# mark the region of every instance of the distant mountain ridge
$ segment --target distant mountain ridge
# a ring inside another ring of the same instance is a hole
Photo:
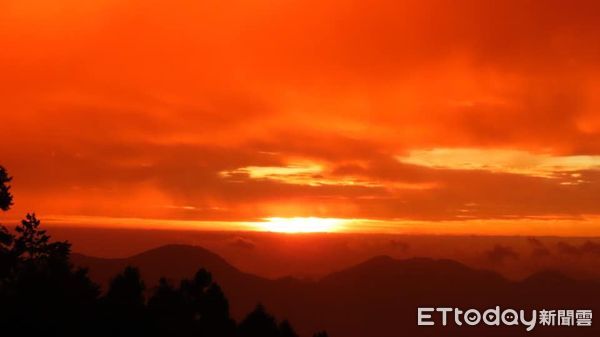
[[[170,279],[178,279],[189,277],[200,267],[204,268],[221,277],[233,276],[254,279],[259,277],[239,271],[218,255],[201,247],[171,244],[159,247],[125,258],[115,258],[117,259],[91,257],[75,253],[71,257],[73,264],[92,267],[90,272],[95,280],[104,285],[110,280],[112,273],[128,265],[132,265],[140,268],[149,286],[157,283],[159,278],[164,276]]]
[[[259,301],[279,317],[291,319],[303,337],[310,332],[325,329],[334,337],[447,336],[514,336],[527,335],[522,327],[417,327],[416,322],[417,307],[435,307],[486,308],[500,306],[521,309],[533,308],[584,309],[592,308],[600,312],[600,284],[592,281],[577,281],[555,272],[539,272],[520,282],[513,282],[494,272],[474,269],[456,261],[419,258],[399,260],[386,256],[377,256],[361,263],[328,275],[317,281],[305,281],[289,277],[272,280],[241,271],[216,254],[204,248],[184,245],[166,245],[127,258],[117,259],[94,258],[78,254],[72,254],[72,263],[89,268],[92,279],[103,285],[127,265],[139,267],[149,289],[153,287],[162,275],[175,281],[189,276],[202,267],[211,272],[230,300],[232,314],[239,319]],[[591,328],[536,328],[535,336],[597,336],[599,324]]]

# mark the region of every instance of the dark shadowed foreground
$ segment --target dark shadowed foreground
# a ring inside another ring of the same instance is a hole
[[[599,331],[597,324],[590,327],[545,327],[538,324],[532,332],[526,332],[524,325],[511,327],[455,326],[452,322],[446,327],[439,326],[429,327],[417,327],[417,307],[457,307],[463,309],[477,308],[481,311],[498,306],[504,309],[591,309],[597,313],[600,308],[600,284],[595,281],[579,281],[551,271],[537,273],[519,282],[510,281],[496,273],[474,269],[450,260],[438,260],[421,258],[398,260],[383,256],[375,257],[358,265],[327,276],[318,281],[303,281],[292,278],[267,279],[239,271],[218,256],[202,248],[182,245],[168,245],[124,259],[103,259],[73,254],[73,263],[88,267],[92,278],[105,286],[113,274],[127,265],[137,265],[148,284],[157,284],[161,275],[177,280],[201,266],[211,271],[232,304],[233,318],[240,318],[258,302],[263,303],[278,316],[289,318],[302,336],[324,328],[333,336],[357,337],[428,336],[596,336]]]
[[[157,286],[148,292],[137,268],[128,266],[111,279],[102,295],[98,286],[90,280],[85,269],[73,267],[69,261],[70,245],[66,242],[51,242],[45,231],[40,229],[40,221],[33,215],[29,215],[16,230],[16,236],[2,228],[2,241],[0,245],[0,304],[0,322],[4,332],[12,336],[192,336],[252,337],[256,336],[287,337],[297,336],[291,324],[285,320],[279,323],[260,304],[238,324],[230,317],[228,302],[218,284],[213,282],[211,274],[204,269],[199,269],[191,279],[181,279],[176,287],[164,277],[160,279]]]
[[[287,320],[279,322],[259,304],[245,318],[236,323],[230,316],[229,303],[218,284],[213,282],[211,274],[204,269],[196,269],[178,280],[177,286],[163,278],[148,292],[138,269],[128,265],[113,273],[104,293],[88,276],[87,270],[72,265],[70,259],[70,243],[62,241],[53,242],[45,230],[40,228],[41,223],[34,214],[27,214],[26,218],[12,232],[0,224],[0,325],[2,336],[62,336],[132,336],[177,337],[208,336],[215,337],[298,337],[292,326]],[[5,211],[11,208],[10,177],[0,165],[0,210]],[[157,259],[157,263],[168,264],[167,260]],[[315,335],[325,337],[326,333],[322,332]]]
[[[52,242],[35,215],[29,213],[13,233],[0,225],[0,324],[3,336],[123,336],[292,337],[297,335],[288,320],[279,322],[265,311],[265,306],[277,315],[292,320],[302,337],[326,328],[334,336],[352,337],[433,336],[599,336],[598,324],[587,327],[544,327],[539,325],[529,334],[523,326],[498,327],[441,325],[425,327],[417,326],[417,307],[457,307],[464,310],[472,308],[483,310],[499,306],[505,309],[541,309],[594,310],[597,314],[600,304],[600,284],[594,280],[583,281],[572,279],[556,272],[540,272],[518,282],[508,280],[496,273],[474,269],[455,261],[418,258],[399,260],[384,256],[375,257],[355,266],[329,275],[317,281],[301,281],[290,277],[272,280],[239,271],[219,256],[203,248],[181,245],[163,246],[125,259],[104,259],[71,254],[69,242]],[[12,204],[8,175],[0,166],[0,209],[6,211]],[[508,247],[498,246],[489,252],[492,259],[498,261],[514,255]],[[583,245],[581,249],[595,249],[593,245]],[[227,297],[231,300],[231,316]],[[327,333],[316,333],[320,337]]]

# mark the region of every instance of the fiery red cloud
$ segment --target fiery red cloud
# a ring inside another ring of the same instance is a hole
[[[428,231],[451,219],[476,225],[460,226],[461,231],[485,232],[482,220],[496,232],[512,233],[523,225],[506,225],[505,220],[562,222],[567,234],[598,234],[596,217],[600,215],[600,44],[597,1],[503,1],[499,3],[476,1],[140,1],[10,0],[0,3],[0,86],[2,133],[0,161],[14,175],[15,217],[30,209],[58,217],[86,217],[251,222],[274,217],[350,218],[386,222],[386,230],[409,220]]]

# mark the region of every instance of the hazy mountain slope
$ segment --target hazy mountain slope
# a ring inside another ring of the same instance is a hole
[[[215,254],[202,248],[182,245],[171,245],[161,247],[124,259],[100,259],[74,254],[72,259],[75,264],[89,267],[92,278],[104,284],[127,264],[138,266],[149,285],[154,285],[160,276],[176,279],[191,276],[200,266],[208,269],[223,288],[230,301],[233,315],[239,319],[259,301],[280,318],[288,318],[303,336],[320,329],[327,329],[331,336],[355,337],[434,336],[515,336],[528,335],[523,326],[498,328],[463,327],[416,327],[417,307],[458,307],[463,309],[476,308],[483,310],[498,305],[504,308],[527,309],[593,309],[600,313],[600,287],[598,283],[573,280],[555,272],[540,272],[520,282],[512,282],[493,272],[478,270],[454,261],[423,258],[399,260],[384,256],[379,256],[327,276],[316,282],[301,281],[291,278],[270,280],[240,271]],[[597,334],[600,323],[591,328],[535,328],[534,336],[593,336]]]

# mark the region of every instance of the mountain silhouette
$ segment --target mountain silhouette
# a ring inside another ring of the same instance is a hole
[[[261,281],[259,277],[239,271],[218,255],[200,247],[185,245],[165,245],[127,258],[111,259],[91,257],[75,253],[71,257],[72,262],[78,265],[92,267],[90,273],[95,280],[104,286],[114,274],[127,265],[135,266],[141,269],[144,278],[149,285],[157,284],[159,279],[164,276],[170,279],[178,280],[190,275],[190,271],[196,271],[200,265],[221,279],[236,281],[251,282]]]
[[[105,259],[73,254],[72,263],[89,268],[91,278],[103,285],[118,271],[128,264],[139,267],[143,277],[150,288],[157,283],[160,275],[176,280],[191,274],[200,267],[208,269],[230,299],[232,314],[238,320],[259,302],[279,317],[291,320],[302,337],[312,332],[326,329],[331,336],[359,337],[432,336],[519,336],[523,335],[546,336],[596,336],[600,323],[589,327],[549,327],[537,326],[533,332],[526,332],[524,326],[501,327],[440,325],[429,327],[417,327],[417,307],[457,307],[465,310],[472,308],[484,310],[498,306],[504,309],[591,309],[600,313],[600,282],[574,280],[554,271],[541,271],[519,282],[511,281],[494,272],[475,269],[451,260],[423,258],[399,260],[386,256],[377,256],[359,264],[328,275],[317,281],[300,280],[290,277],[272,280],[241,271],[217,255],[203,248],[183,245],[167,245],[124,259]]]
[[[203,268],[211,272],[214,278],[221,286],[232,303],[232,314],[239,319],[252,310],[258,302],[258,298],[249,295],[254,293],[261,294],[268,288],[272,281],[247,273],[242,272],[217,255],[210,251],[200,247],[173,244],[159,247],[125,258],[100,258],[87,256],[75,253],[71,254],[71,260],[75,265],[87,268],[92,279],[103,287],[107,286],[113,277],[127,266],[134,266],[140,269],[142,277],[151,292],[158,283],[161,277],[177,282],[182,279],[194,274],[199,268]],[[245,291],[237,291],[241,288]]]

